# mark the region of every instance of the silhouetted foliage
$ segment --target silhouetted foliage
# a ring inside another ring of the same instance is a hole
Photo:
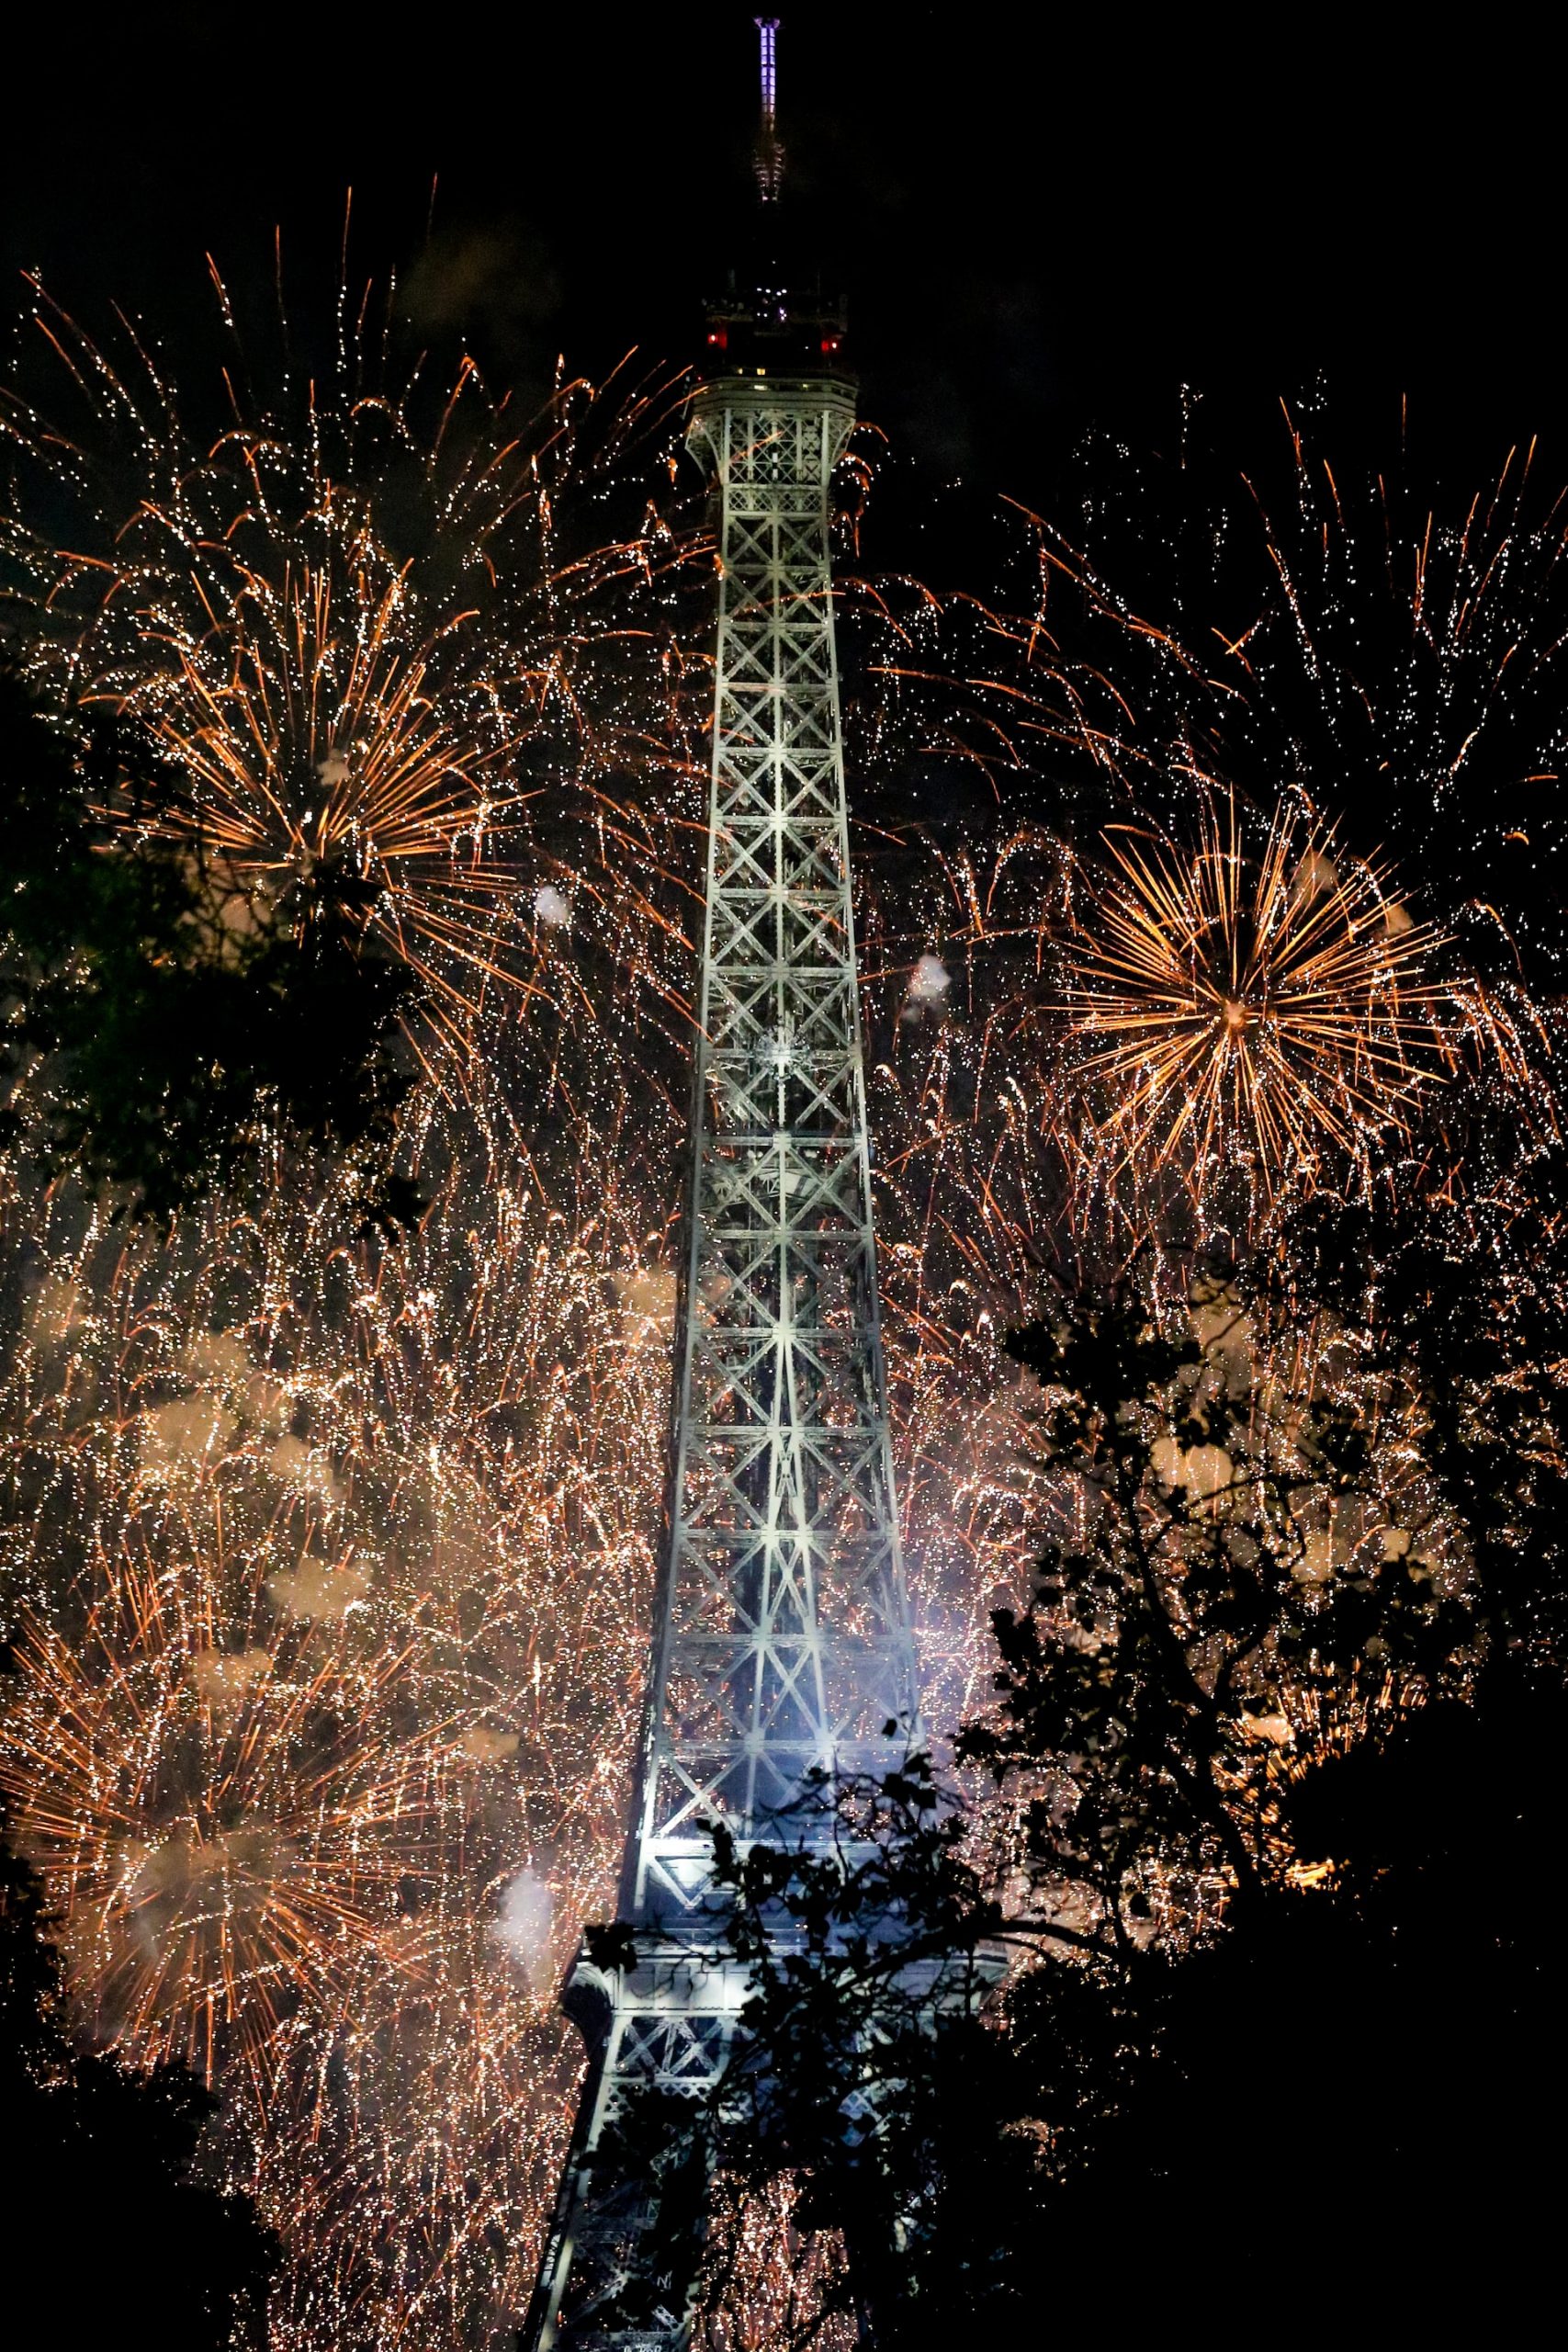
[[[178,772],[131,731],[107,718],[85,727],[74,740],[44,718],[15,677],[0,673],[0,795],[4,796],[6,868],[0,907],[0,987],[7,1007],[0,1072],[9,1128],[51,1173],[68,1168],[117,1189],[130,1211],[161,1219],[213,1186],[255,1171],[276,1149],[301,1143],[347,1155],[364,1170],[367,1215],[383,1221],[412,1216],[419,1205],[386,1166],[392,1115],[411,1080],[397,1049],[397,1016],[412,997],[412,979],[366,937],[366,882],[326,860],[278,906],[243,883],[194,835],[188,843],[166,839],[149,822],[180,797]]]
[[[1060,1298],[1010,1346],[1040,1381],[1047,1532],[1027,1608],[998,1612],[997,1707],[961,1734],[959,1761],[993,1782],[1000,1827],[975,1828],[919,1758],[883,1786],[820,1792],[837,1810],[839,1842],[824,1853],[715,1846],[729,1947],[750,1964],[754,1991],[730,2066],[705,2102],[633,2108],[607,2157],[631,2178],[718,2169],[753,2187],[786,2172],[803,2183],[799,2228],[840,2232],[850,2258],[840,2291],[881,2352],[943,2341],[959,2326],[1002,2344],[1066,2325],[1140,2331],[1159,2314],[1251,2312],[1269,2335],[1305,2335],[1331,2308],[1359,2331],[1499,2320],[1546,2290],[1556,2174],[1539,2136],[1565,2087],[1557,1883],[1564,1704],[1562,1530],[1568,1519],[1568,1396],[1561,1307],[1568,1276],[1550,1167],[1535,1168],[1527,1197],[1303,1215],[1267,1266],[1199,1281],[1186,1332],[1156,1314],[1141,1285]],[[686,2199],[660,2219],[665,2290],[698,2245]]]
[[[74,2047],[61,2020],[57,1964],[40,1928],[37,1881],[0,1841],[0,2102],[10,2155],[4,2214],[6,2280],[14,2317],[27,2303],[48,2317],[34,2329],[61,2343],[157,2343],[177,2352],[265,2352],[266,2299],[278,2249],[246,2201],[202,2178],[202,2140],[218,2109],[193,2077],[171,2066],[141,2077]]]

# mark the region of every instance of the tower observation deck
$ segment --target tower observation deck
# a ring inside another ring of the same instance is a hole
[[[523,2342],[534,2352],[680,2352],[692,2324],[679,2284],[651,2324],[629,2324],[615,2313],[651,2218],[647,2201],[602,2176],[594,2156],[620,2106],[639,2085],[696,2096],[722,2069],[747,1990],[745,1972],[723,1955],[707,1825],[722,1822],[741,1846],[765,1838],[807,1847],[831,1831],[801,1799],[809,1773],[881,1773],[905,1755],[915,1711],[914,1651],[898,1540],[879,1314],[829,536],[829,481],[854,421],[840,310],[789,282],[773,237],[783,158],[773,126],[773,21],[761,20],[763,68],[757,259],[707,314],[708,371],[693,398],[688,441],[716,492],[720,559],[705,922],[671,1459],[648,1700],[620,1911],[634,1931],[636,1965],[607,1971],[580,1961],[565,1996],[591,2046],[580,2114]]]

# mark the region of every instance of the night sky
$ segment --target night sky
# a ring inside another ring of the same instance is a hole
[[[1548,469],[1563,470],[1568,423],[1557,311],[1562,195],[1553,79],[1522,15],[1491,11],[1457,43],[1441,11],[1053,11],[957,6],[786,7],[781,41],[781,118],[795,209],[850,296],[864,411],[935,474],[1041,503],[1088,421],[1157,445],[1188,380],[1234,417],[1238,462],[1277,415],[1274,399],[1324,378],[1344,424],[1379,427],[1408,392],[1414,430],[1439,475],[1494,470],[1514,439],[1540,432]],[[294,298],[333,271],[345,188],[354,187],[353,271],[398,270],[423,333],[468,340],[497,378],[543,383],[558,349],[591,374],[638,342],[653,355],[685,356],[736,207],[746,203],[757,39],[747,6],[705,0],[672,10],[169,6],[38,17],[9,46],[16,73],[5,141],[6,271],[39,265],[59,299],[91,321],[113,296],[173,336],[203,299],[205,249],[233,280],[265,282],[277,223]]]

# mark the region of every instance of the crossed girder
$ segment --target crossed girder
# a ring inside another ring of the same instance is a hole
[[[719,2074],[746,1991],[744,1973],[715,1954],[708,1825],[721,1821],[739,1841],[829,1835],[800,1803],[811,1771],[880,1771],[903,1752],[915,1705],[913,1646],[897,1532],[878,1304],[828,531],[828,481],[853,417],[841,385],[735,380],[699,392],[690,437],[715,470],[722,501],[720,594],[692,1180],[677,1344],[678,1398],[649,1697],[624,1906],[637,1928],[637,1964],[609,1980],[581,1962],[572,1984],[597,1987],[596,2053],[543,2268],[529,2344],[593,2352],[678,2352],[689,2336],[684,2306],[635,2329],[609,2315],[649,2218],[637,2199],[594,2182],[594,2151],[634,2086],[695,2095]]]
[[[698,1125],[682,1327],[676,1454],[632,1896],[634,1917],[700,1910],[705,1890],[704,1823],[722,1820],[740,1840],[768,1835],[796,1801],[806,1772],[878,1761],[882,1726],[912,1708],[912,1654],[897,1530],[880,1336],[828,533],[828,480],[852,417],[837,388],[732,383],[700,397],[693,433],[713,464],[722,495],[720,599],[697,1083]]]

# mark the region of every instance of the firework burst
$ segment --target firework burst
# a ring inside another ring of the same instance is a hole
[[[1105,1122],[1125,1157],[1154,1175],[1181,1154],[1197,1168],[1244,1160],[1271,1195],[1286,1179],[1307,1183],[1330,1152],[1350,1159],[1379,1135],[1402,1126],[1416,1098],[1438,1075],[1443,1040],[1431,1006],[1434,956],[1443,941],[1435,925],[1415,920],[1383,868],[1351,857],[1332,835],[1281,807],[1266,827],[1238,817],[1235,801],[1204,803],[1196,851],[1119,827],[1107,835],[1115,875],[1089,886],[1094,927],[1084,924],[1072,943],[1068,1009],[1081,1046],[1080,1080],[1103,1079],[1111,1100]]]
[[[11,1198],[42,1252],[20,1298],[7,1388],[11,1625],[28,1621],[0,1741],[17,1831],[40,1871],[83,2028],[137,2065],[175,2053],[209,2073],[230,2112],[233,2169],[288,2245],[276,2322],[278,2344],[484,2343],[491,2313],[519,2307],[580,2060],[553,1996],[581,1920],[608,1905],[639,1684],[663,1431],[670,1304],[655,1139],[574,1129],[579,1190],[548,1182],[508,1102],[524,1008],[514,997],[458,1103],[428,1081],[407,1110],[407,1148],[436,1203],[422,1231],[389,1240],[357,1235],[346,1201],[281,1191],[255,1214],[187,1216],[166,1239],[129,1233],[61,1190],[49,1208]]]
[[[194,422],[140,337],[111,352],[35,287],[31,317],[54,379],[0,399],[0,440],[10,478],[0,537],[33,681],[61,707],[106,707],[140,728],[165,759],[167,786],[106,816],[189,845],[235,926],[302,922],[328,897],[413,969],[447,1022],[501,976],[535,999],[543,1050],[635,1003],[644,1022],[680,995],[668,964],[684,936],[673,856],[690,762],[680,627],[682,578],[705,544],[671,499],[662,461],[681,394],[679,379],[563,384],[531,421],[490,396],[470,362],[440,396],[364,334],[303,391],[284,367],[271,393],[242,394],[251,372],[235,348],[222,374],[228,416]],[[570,927],[576,967],[593,958],[616,978],[588,991],[558,950]],[[627,792],[657,768],[664,796]],[[227,333],[232,311],[215,278]]]
[[[69,1644],[51,1626],[30,1623],[20,1645],[5,1771],[19,1846],[37,1865],[62,1917],[77,1984],[93,1987],[95,2030],[142,2064],[176,2058],[214,2080],[220,2058],[249,2075],[254,2091],[271,2076],[275,2038],[303,2002],[331,2010],[370,1951],[383,1950],[403,1896],[438,1875],[454,1825],[441,1739],[389,1740],[389,1724],[408,1709],[406,1658],[355,1657],[339,1623],[289,1623],[276,1605],[240,1629],[208,1564],[171,1562],[166,1543],[160,1566],[130,1558],[105,1565],[84,1627]],[[329,1622],[338,1613],[326,1572],[319,1601]],[[345,1595],[360,1590],[351,1568],[338,1568]]]
[[[460,733],[440,713],[446,700],[432,662],[439,648],[404,641],[408,586],[372,548],[361,548],[344,587],[331,568],[302,567],[277,590],[249,581],[221,628],[178,647],[175,666],[120,706],[130,716],[147,708],[152,732],[182,782],[157,827],[190,842],[252,912],[305,918],[317,890],[347,888],[383,944],[447,998],[481,975],[511,978],[499,896],[512,876],[495,845],[516,822],[523,798],[500,780],[510,746],[497,725]]]
[[[525,2301],[538,2227],[569,2126],[581,2055],[552,1999],[581,1921],[611,1903],[641,1679],[662,1462],[700,805],[696,731],[708,679],[683,653],[678,594],[699,541],[649,499],[665,393],[569,389],[521,431],[468,370],[423,424],[417,386],[366,390],[357,356],[301,419],[276,401],[188,430],[153,366],[116,367],[39,299],[38,318],[81,399],[79,431],[13,399],[4,424],[14,484],[5,543],[57,700],[104,699],[149,729],[184,782],[153,820],[213,862],[240,903],[303,922],[321,877],[351,883],[378,936],[438,993],[447,1049],[402,1106],[401,1148],[433,1205],[417,1231],[366,1238],[340,1193],[307,1197],[291,1174],[261,1204],[184,1216],[169,1237],[131,1236],[63,1185],[40,1197],[17,1153],[0,1163],[18,1275],[4,1384],[12,1586],[33,1628],[10,1706],[6,1772],[54,1910],[78,2015],[133,2063],[177,2049],[211,2071],[239,2128],[234,2170],[288,2244],[273,2331],[279,2352],[461,2352],[491,2343]],[[908,1556],[939,1726],[983,1704],[992,1667],[987,1609],[1025,1581],[1044,1489],[1004,1329],[1036,1309],[1042,1272],[1077,1251],[1100,1174],[1224,1161],[1316,1171],[1404,1121],[1446,1067],[1438,927],[1410,921],[1393,882],[1302,818],[1258,824],[1213,804],[1194,853],[1158,834],[1122,834],[1114,875],[1086,898],[1080,864],[1038,822],[939,850],[909,828],[871,844],[861,871],[885,1314]],[[1179,770],[1133,713],[1151,639],[1116,622],[1113,659],[1040,678],[1049,632],[1028,623],[1003,727],[954,732],[931,599],[894,626],[885,709],[854,713],[869,803],[906,810],[908,745],[993,777],[1043,755],[1118,794]],[[717,2346],[771,2341],[788,2202],[750,2221]],[[970,606],[983,709],[1008,631]]]

